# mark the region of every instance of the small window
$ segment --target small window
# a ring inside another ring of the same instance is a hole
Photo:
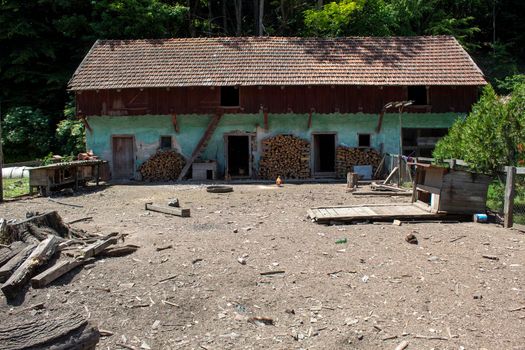
[[[367,148],[371,147],[371,135],[369,134],[358,134],[358,146],[360,147]]]
[[[412,100],[414,105],[428,105],[427,96],[427,90],[425,86],[408,86],[408,100]]]
[[[172,147],[172,137],[170,136],[161,136],[160,141],[160,148],[163,149],[171,149]]]
[[[221,106],[226,107],[234,107],[239,106],[239,89],[238,87],[228,86],[224,86],[226,87],[221,87]]]

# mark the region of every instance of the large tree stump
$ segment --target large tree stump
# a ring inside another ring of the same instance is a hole
[[[42,350],[46,349],[61,350],[71,349],[82,350],[93,350],[101,337],[97,328],[89,324],[87,320],[81,315],[77,313],[70,313],[53,319],[48,319],[41,317],[29,320],[12,320],[4,318],[4,322],[0,325],[0,342],[2,350]]]
[[[49,234],[52,234],[63,238],[82,237],[82,234],[78,231],[71,228],[63,222],[61,216],[55,211],[54,211],[43,214],[34,216],[22,221],[12,224],[8,224],[3,233],[4,237],[0,237],[5,242],[23,241],[30,243],[37,243],[42,240],[46,239]]]

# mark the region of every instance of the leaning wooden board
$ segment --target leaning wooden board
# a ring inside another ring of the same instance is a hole
[[[435,218],[443,216],[445,214],[434,213],[424,209],[416,204],[408,203],[399,203],[395,204],[374,204],[346,206],[337,206],[312,208],[308,210],[308,217],[314,220],[318,223],[343,222],[375,220],[413,219],[420,218]]]

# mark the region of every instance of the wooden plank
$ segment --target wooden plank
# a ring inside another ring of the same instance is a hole
[[[58,278],[77,267],[93,261],[95,260],[91,258],[89,259],[63,260],[61,260],[56,263],[50,268],[44,271],[31,279],[31,284],[33,288],[42,288],[44,287]]]
[[[107,248],[99,254],[100,256],[109,257],[119,257],[127,255],[135,252],[139,247],[140,246],[132,245],[127,245],[123,246],[111,247]]]
[[[360,192],[352,192],[352,195],[363,196],[369,196],[367,195],[376,196],[412,196],[412,192],[403,192],[383,191],[362,191]]]
[[[0,282],[5,282],[13,273],[29,256],[36,247],[36,243],[31,245],[27,246],[5,264],[4,266],[0,267]]]
[[[516,174],[519,175],[525,175],[525,167],[516,167]]]
[[[54,254],[57,248],[59,241],[58,237],[51,234],[48,238],[39,243],[30,255],[19,267],[7,281],[2,285],[1,290],[7,298],[11,298],[15,296],[20,288],[27,282],[28,282],[37,268],[46,263]]]
[[[145,210],[148,210],[173,215],[184,217],[190,217],[190,209],[186,209],[167,206],[163,206],[155,205],[152,203],[146,203],[145,208]]]
[[[504,227],[508,228],[513,226],[513,213],[515,190],[515,183],[516,167],[509,166],[505,168],[507,173],[505,189],[504,212]]]
[[[397,171],[398,173],[399,168],[396,166],[387,177],[384,181],[383,184],[387,184],[392,178],[396,173]]]
[[[104,240],[99,240],[92,244],[80,250],[81,254],[81,255],[84,259],[92,257],[100,253],[104,250],[111,245],[115,244],[119,241],[117,237],[111,237]]]

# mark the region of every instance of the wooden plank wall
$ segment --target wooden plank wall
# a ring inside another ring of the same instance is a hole
[[[258,113],[262,107],[270,113],[308,113],[312,111],[319,113],[356,113],[360,112],[378,114],[386,102],[407,100],[407,88],[400,86],[385,87],[369,86],[308,86],[267,86],[240,87],[240,113]],[[198,114],[213,113],[220,104],[220,87],[192,87],[190,88],[166,88],[84,91],[76,94],[78,114],[86,116],[95,115],[142,115],[147,114],[160,115],[197,113]],[[433,87],[430,90],[431,109],[408,108],[406,112],[468,112],[478,96],[478,87]]]

